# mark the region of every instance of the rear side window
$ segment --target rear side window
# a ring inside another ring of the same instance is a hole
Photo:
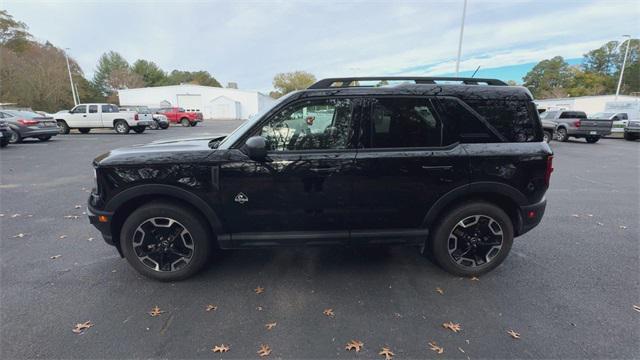
[[[429,99],[422,97],[408,97],[406,98],[375,98],[371,100],[370,120],[365,133],[370,133],[370,142],[365,141],[364,147],[381,148],[437,147],[441,146],[442,134],[441,122],[436,116]]]
[[[464,101],[480,115],[509,142],[524,142],[539,141],[541,138],[539,131],[537,110],[532,102],[517,100],[489,99],[475,100],[470,99]]]
[[[500,139],[490,130],[471,112],[460,103],[457,99],[449,98],[440,98],[434,101],[437,107],[438,112],[441,117],[444,124],[443,129],[443,145],[449,145],[457,142],[466,143],[481,143],[500,142]]]
[[[582,119],[586,119],[587,117],[586,113],[578,111],[564,111],[566,112],[562,112],[560,116],[560,119],[577,119],[575,118]]]
[[[97,113],[97,105],[90,105],[89,108],[89,113]]]

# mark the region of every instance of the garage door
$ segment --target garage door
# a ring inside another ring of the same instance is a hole
[[[202,112],[202,102],[201,95],[181,94],[177,94],[177,102],[178,100],[177,106],[181,107],[188,111]]]

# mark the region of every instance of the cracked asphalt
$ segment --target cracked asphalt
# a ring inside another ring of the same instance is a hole
[[[538,227],[515,241],[511,254],[501,267],[475,281],[450,276],[419,255],[417,249],[398,247],[364,248],[333,247],[241,250],[219,252],[204,273],[179,283],[160,283],[138,276],[99,235],[82,214],[93,179],[91,159],[109,149],[156,140],[228,132],[240,124],[233,121],[207,121],[202,126],[120,135],[107,131],[57,136],[48,143],[30,141],[0,150],[0,338],[0,359],[46,358],[223,358],[257,358],[260,344],[268,344],[273,351],[268,358],[324,359],[329,358],[383,358],[378,353],[384,345],[396,354],[394,358],[443,358],[466,359],[489,358],[640,358],[640,313],[632,308],[640,303],[640,197],[640,143],[608,138],[592,145],[581,140],[551,144],[556,156],[546,215]],[[347,352],[344,345],[352,339],[365,343],[361,353]],[[80,334],[71,332],[75,324],[90,320],[95,325]],[[462,331],[456,334],[441,327],[446,322],[461,323]],[[211,348],[222,343],[231,347],[228,353],[212,353]],[[429,341],[444,347],[442,356],[428,349]],[[166,312],[154,317],[147,314],[156,305]],[[511,339],[509,329],[521,333],[521,340]],[[204,311],[208,303],[218,306],[216,311]],[[322,314],[329,307],[335,312],[333,318]],[[253,292],[258,285],[266,290],[260,294]],[[278,324],[269,331],[264,325],[274,322]]]

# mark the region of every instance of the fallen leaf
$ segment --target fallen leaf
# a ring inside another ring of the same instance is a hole
[[[59,239],[63,239],[67,237],[67,235],[63,235],[59,236]]]
[[[586,214],[586,216],[591,217],[595,216],[592,214]]]
[[[165,312],[166,311],[163,311],[156,305],[148,314],[153,317],[159,316],[161,314]]]
[[[329,308],[323,311],[323,314],[329,317],[331,317],[335,316],[334,311],[333,313],[333,309]]]
[[[231,349],[229,347],[223,344],[219,345],[215,345],[211,350],[214,352],[217,352],[222,353],[227,352]]]
[[[20,214],[18,213],[11,215],[11,218],[15,218],[20,216]]]
[[[458,347],[458,350],[463,353],[465,353],[464,349],[463,349],[460,347]]]
[[[271,350],[269,346],[261,343],[260,348],[257,353],[258,355],[262,357],[267,356],[271,353]]]
[[[640,312],[640,305],[633,305],[633,309],[638,312]]]
[[[94,238],[92,237],[90,237],[86,240],[90,242],[94,240]]]
[[[15,235],[14,234],[13,238],[22,238],[26,236],[26,234],[24,233],[20,233]]]
[[[576,218],[579,218],[581,216],[578,214],[573,214],[572,216]]]
[[[479,278],[474,276],[475,277],[471,277],[470,280],[473,281],[479,281]]]
[[[209,304],[207,305],[205,310],[208,312],[212,311],[216,311],[217,310],[217,306],[216,306],[212,304]]]
[[[345,349],[348,351],[355,350],[356,352],[360,352],[361,349],[364,345],[364,343],[358,340],[351,340],[351,341],[347,343]]]
[[[620,224],[619,228],[625,230],[623,229],[627,229],[627,226],[621,225]]]
[[[507,332],[512,338],[516,339],[520,339],[520,334],[511,329],[508,331]]]
[[[272,330],[277,324],[277,322],[272,322],[274,323],[269,323],[264,326],[268,329],[266,330]]]
[[[259,311],[262,311],[263,309],[263,307],[262,306],[258,306],[256,309]]]
[[[74,207],[75,209],[79,209],[83,206],[79,205],[75,205]]]
[[[62,256],[60,255],[53,255],[55,256],[51,256],[50,259],[57,259]]]
[[[430,350],[431,350],[439,354],[442,354],[444,351],[444,349],[436,344],[435,342],[430,342],[428,343]]]
[[[442,324],[443,327],[452,331],[456,333],[462,330],[461,325],[458,323],[447,322]]]
[[[444,290],[439,287],[438,287],[434,290],[437,292],[442,295],[444,294]]]
[[[379,355],[383,355],[385,358],[385,360],[390,360],[395,354],[387,347],[382,347],[382,349],[379,353]]]
[[[597,225],[600,226],[604,226],[604,224],[600,222],[596,222]]]
[[[85,330],[95,325],[90,321],[87,321],[83,323],[77,323],[73,329],[72,330],[74,333],[79,334],[83,333],[84,331]]]
[[[6,215],[4,213],[0,213],[0,217],[4,217]]]
[[[254,288],[254,292],[257,294],[260,294],[264,292],[264,288],[260,287],[259,285],[255,290]]]

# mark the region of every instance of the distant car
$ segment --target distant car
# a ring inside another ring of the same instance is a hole
[[[588,117],[591,119],[605,119],[612,120],[612,133],[619,133],[623,132],[629,121],[629,114],[625,112],[598,112]]]
[[[7,146],[9,142],[9,140],[11,136],[11,131],[6,121],[4,120],[0,120],[0,148],[3,148]]]
[[[546,120],[542,119],[541,122],[543,130],[543,140],[548,143],[553,139],[555,138],[556,131],[557,127],[557,123],[553,121],[549,120]]]
[[[153,119],[141,120],[137,112],[126,111],[120,111],[116,105],[104,103],[89,103],[76,105],[70,112],[59,112],[54,115],[62,134],[68,134],[71,129],[78,129],[82,134],[88,134],[92,128],[113,128],[117,134],[127,134],[131,129],[138,133],[143,133],[148,125],[152,125]]]
[[[640,121],[633,120],[628,122],[627,126],[625,126],[624,131],[624,139],[631,141],[632,141],[636,140],[640,138]]]
[[[173,123],[180,124],[185,127],[192,126],[196,126],[199,121],[200,123],[203,119],[203,116],[201,112],[192,111],[188,111],[183,108],[177,107],[171,107],[167,108],[162,108],[158,110],[158,113],[165,115],[170,122]]]
[[[611,134],[612,120],[602,119],[588,119],[586,113],[582,111],[559,110],[557,111],[547,111],[541,115],[541,120],[552,121],[557,123],[556,138],[558,141],[565,142],[571,137],[578,138],[585,138],[588,143],[595,143],[603,136]]]
[[[37,113],[30,111],[6,110],[0,110],[0,118],[6,121],[11,130],[10,139],[10,143],[19,143],[26,138],[36,138],[42,141],[47,141],[58,134],[58,128],[55,120],[50,117],[45,117]]]
[[[169,124],[167,118],[163,115],[158,114],[154,114],[151,109],[146,106],[120,106],[120,111],[130,111],[137,112],[139,116],[140,120],[146,121],[150,120],[154,121],[149,125],[149,129],[154,130],[160,129],[164,129],[168,128]]]

